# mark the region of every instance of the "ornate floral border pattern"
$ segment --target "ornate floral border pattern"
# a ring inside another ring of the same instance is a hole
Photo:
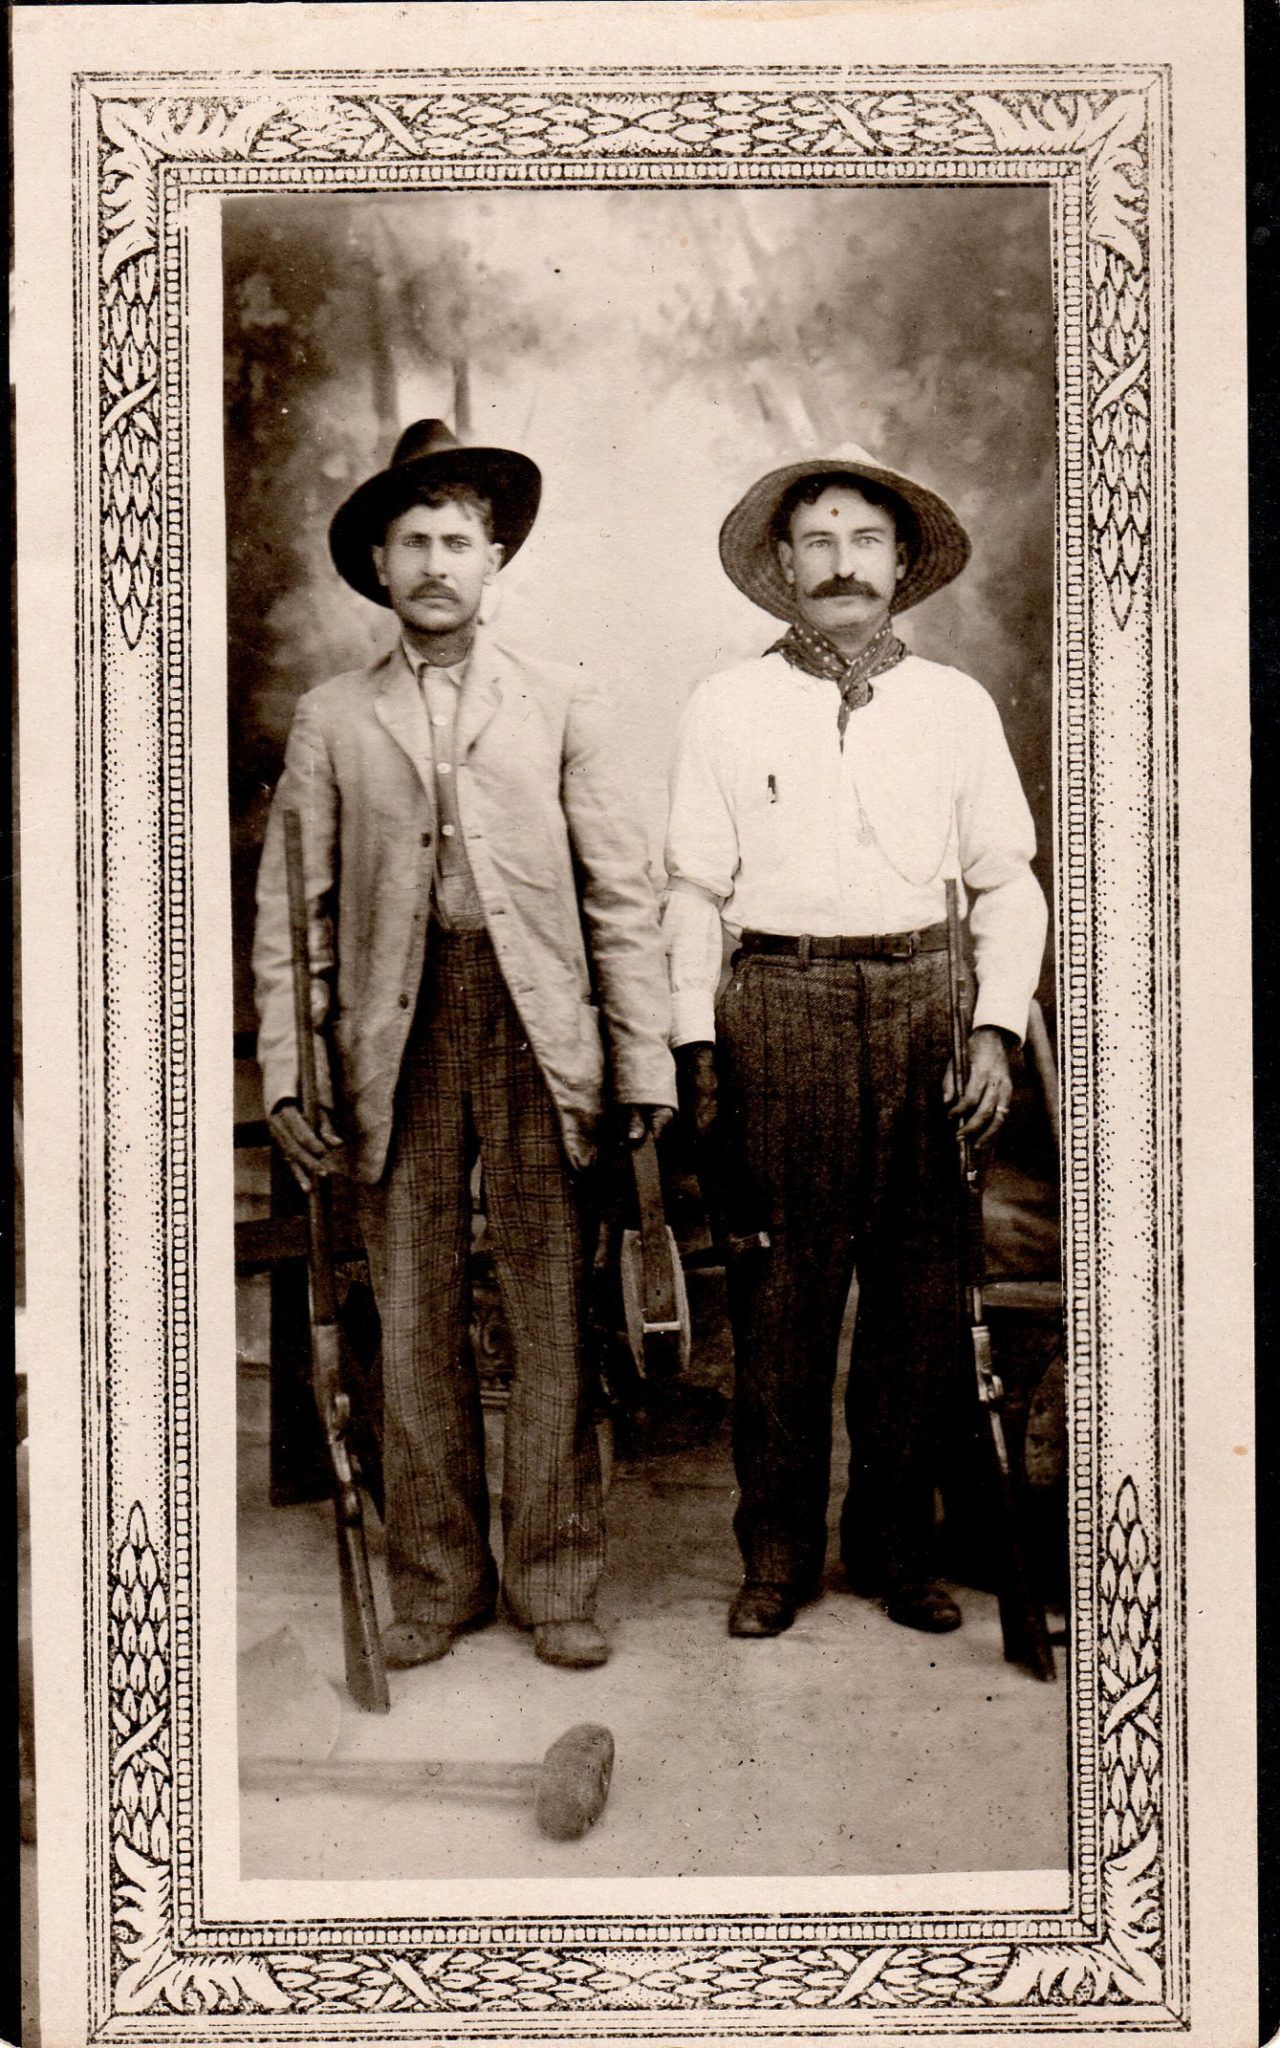
[[[824,2035],[1059,2025],[1180,2026],[1187,2010],[1180,1655],[1181,1527],[1172,1493],[1179,1465],[1172,681],[1155,648],[1172,600],[1167,486],[1168,76],[1160,69],[841,68],[828,71],[433,74],[82,77],[77,83],[80,558],[79,758],[84,1189],[95,1244],[110,1226],[112,1261],[86,1277],[85,1419],[90,1487],[85,1614],[94,1723],[88,1852],[96,2027],[142,2039],[192,2038],[193,2015],[273,2015],[284,2031],[345,2039],[372,2026],[502,2038],[503,2027],[612,2033],[797,2019]],[[1058,621],[1060,908],[1075,1592],[1071,1915],[931,1917],[917,1929],[850,1915],[823,1926],[594,1923],[581,1934],[476,1922],[466,1941],[405,1928],[204,1927],[197,1892],[195,1363],[190,698],[184,204],[192,192],[407,190],[534,183],[638,188],[699,177],[721,183],[1033,182],[1051,187],[1061,369]],[[1157,1160],[1135,1134],[1104,1198],[1097,1154],[1116,1129],[1109,1059],[1139,1100],[1134,1127],[1161,1133]],[[1137,985],[1108,950],[1107,909],[1120,900],[1152,936],[1150,984]],[[112,1343],[116,1265],[150,1289],[155,1328],[131,1313],[129,1345]],[[1138,1241],[1148,1262],[1117,1320],[1111,1288]],[[155,806],[142,821],[116,797],[115,775],[134,775]],[[1111,990],[1125,1023],[1114,1052],[1097,1022]],[[134,991],[160,986],[159,1031]],[[1124,1399],[1108,1394],[1123,1357]]]
[[[1086,168],[1089,220],[1090,506],[1111,604],[1120,625],[1127,620],[1147,545],[1150,521],[1148,346],[1146,327],[1143,151],[1148,109],[1143,93],[989,93],[690,91],[644,93],[363,95],[317,91],[282,104],[276,99],[110,99],[101,104],[102,361],[100,430],[103,478],[102,542],[107,586],[131,647],[138,643],[153,595],[159,546],[158,311],[156,294],[157,166],[160,162],[377,165],[436,164],[450,157],[535,164],[607,157],[613,164],[714,154],[765,163],[801,157],[833,164],[852,158],[906,159],[1011,155],[1079,157]]]

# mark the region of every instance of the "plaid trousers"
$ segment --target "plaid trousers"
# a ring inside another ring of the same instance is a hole
[[[910,960],[799,961],[786,955],[742,957],[718,1008],[717,1033],[727,1111],[740,1119],[748,1173],[765,1205],[774,1249],[730,1274],[730,1307],[735,1343],[734,1458],[740,1494],[735,1527],[748,1579],[806,1589],[819,1583],[825,1562],[834,1382],[842,1314],[855,1265],[860,1296],[846,1403],[852,1460],[841,1522],[841,1553],[859,1579],[904,1582],[931,1572],[934,1488],[951,1445],[973,1429],[964,1372],[957,1241],[959,1210],[954,1128],[944,1114],[940,1088],[951,1051],[946,954],[925,952]]]
[[[498,1575],[489,1545],[489,1507],[479,1386],[469,1339],[470,1174],[478,1151],[483,1164],[491,1247],[514,1355],[502,1488],[503,1590],[510,1617],[523,1625],[590,1616],[605,1558],[600,1468],[581,1338],[583,1259],[581,1219],[552,1099],[524,1035],[486,931],[434,931],[400,1080],[392,1151],[381,1183],[361,1190],[361,1214],[382,1327],[387,1560],[395,1615],[457,1626],[493,1607]]]

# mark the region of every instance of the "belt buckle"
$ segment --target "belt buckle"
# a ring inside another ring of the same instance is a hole
[[[894,943],[883,946],[884,957],[893,960],[910,960],[915,956],[917,949],[917,934],[913,931],[908,933],[894,936]]]

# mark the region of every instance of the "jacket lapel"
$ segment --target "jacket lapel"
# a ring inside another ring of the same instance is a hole
[[[403,750],[411,762],[434,809],[434,774],[430,732],[420,689],[401,648],[397,646],[383,661],[380,692],[375,700],[375,714],[384,728]]]
[[[456,732],[456,748],[459,761],[465,758],[495,714],[503,699],[504,663],[500,652],[481,629],[477,634],[463,687]]]

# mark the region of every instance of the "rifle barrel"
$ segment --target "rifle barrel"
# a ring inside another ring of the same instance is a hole
[[[318,1087],[313,1034],[310,959],[310,924],[306,893],[301,818],[296,811],[286,810],[283,817],[294,995],[295,1031],[297,1042],[299,1100],[303,1118],[314,1130],[318,1112]]]
[[[948,975],[954,1082],[957,1100],[962,1096],[968,1084],[968,1060],[967,1039],[964,1024],[961,976],[961,938],[957,880],[949,878],[945,881],[946,903]],[[967,1155],[967,1142],[961,1139],[962,1157]]]
[[[283,818],[292,961],[295,1029],[297,1052],[299,1103],[304,1122],[314,1131],[319,1123],[319,1096],[312,1009],[312,980],[310,962],[310,923],[306,892],[301,817],[295,810],[285,810]],[[307,1199],[311,1255],[311,1285],[315,1321],[323,1326],[336,1320],[336,1287],[333,1268],[331,1191],[324,1175],[313,1173]]]
[[[326,1175],[312,1172],[308,1201],[312,1389],[329,1453],[339,1567],[345,1674],[350,1694],[364,1711],[389,1712],[390,1696],[367,1555],[362,1503],[348,1447],[349,1403],[342,1386],[340,1333],[337,1322],[330,1183]],[[319,1127],[320,1110],[312,1005],[310,938],[301,820],[297,811],[285,810],[283,817],[286,875],[290,924],[299,1103],[303,1119],[314,1132]]]

